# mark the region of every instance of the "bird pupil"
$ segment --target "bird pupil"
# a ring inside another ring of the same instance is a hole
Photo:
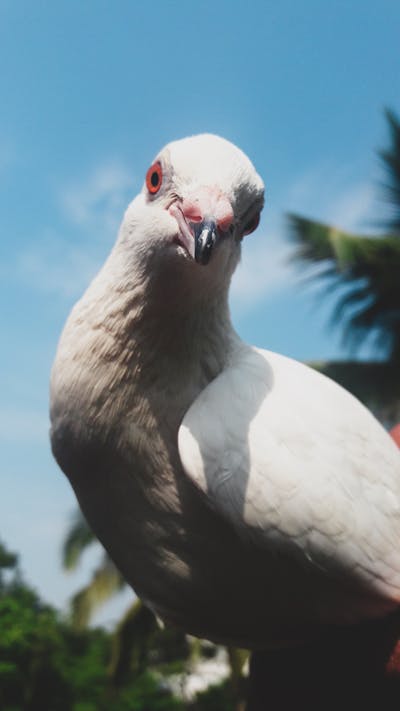
[[[153,187],[157,187],[159,182],[159,176],[157,172],[155,171],[154,171],[151,176],[151,184]]]

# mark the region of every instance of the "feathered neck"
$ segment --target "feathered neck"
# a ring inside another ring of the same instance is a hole
[[[129,263],[122,250],[115,248],[103,268],[71,313],[62,336],[53,372],[52,389],[54,402],[62,400],[63,412],[73,403],[78,413],[86,412],[88,418],[111,428],[113,421],[135,411],[145,426],[149,409],[145,404],[151,402],[151,410],[157,409],[168,425],[169,430],[176,430],[186,410],[200,391],[222,370],[240,341],[231,324],[228,305],[229,278],[219,283],[210,281],[207,289],[201,282],[207,276],[197,264],[195,270],[177,268],[173,262],[162,269],[143,270],[140,263]]]
[[[231,341],[238,340],[231,323],[228,302],[230,275],[225,275],[219,280],[206,269],[191,262],[173,260],[161,262],[157,257],[148,260],[145,268],[140,259],[128,263],[125,252],[117,246],[99,274],[76,307],[76,311],[83,315],[92,329],[105,331],[113,336],[114,348],[119,346],[124,350],[124,360],[129,352],[135,361],[143,365],[156,360],[159,368],[163,360],[177,359],[182,367],[182,359],[192,366],[194,352],[200,358],[215,357],[217,350],[225,352]]]

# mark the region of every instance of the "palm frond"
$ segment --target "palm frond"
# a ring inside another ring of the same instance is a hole
[[[389,125],[391,144],[389,148],[378,152],[383,164],[384,169],[387,174],[387,179],[383,186],[383,195],[390,207],[392,214],[391,218],[386,221],[385,227],[395,234],[400,236],[400,123],[393,111],[386,109],[385,114]]]
[[[71,527],[68,531],[62,545],[62,561],[64,569],[68,570],[72,570],[76,568],[85,549],[97,540],[90,528],[80,509],[76,509]]]
[[[126,582],[114,564],[105,552],[101,565],[94,572],[92,578],[88,585],[83,588],[72,598],[71,605],[71,615],[73,625],[79,628],[85,627],[88,623],[93,614],[100,606],[123,588],[126,584]]]
[[[289,235],[293,240],[296,246],[296,251],[294,254],[293,259],[297,261],[302,261],[317,262],[332,259],[336,260],[337,254],[336,250],[337,242],[337,237],[342,238],[348,236],[334,227],[291,213],[287,215],[289,231]]]
[[[310,362],[309,365],[337,382],[353,394],[375,413],[377,417],[389,427],[400,421],[400,382],[398,366],[382,362],[338,361],[328,362]]]
[[[108,672],[113,685],[118,686],[123,683],[131,672],[138,674],[146,667],[148,660],[148,653],[151,638],[157,629],[157,621],[153,612],[137,598],[129,608],[118,624],[113,636],[112,653]]]
[[[332,322],[344,324],[344,342],[354,351],[374,332],[376,342],[381,344],[390,360],[395,358],[400,351],[400,240],[392,235],[379,237],[359,236],[295,215],[289,215],[290,234],[297,246],[295,259],[311,264],[319,263],[327,265],[317,276],[317,281],[322,281],[327,291],[338,293],[339,299],[333,313]]]
[[[292,259],[314,263],[326,260],[333,260],[336,274],[346,274],[349,269],[357,269],[360,263],[365,267],[386,266],[389,260],[393,257],[398,261],[400,257],[399,241],[395,235],[379,236],[373,237],[353,234],[333,226],[310,219],[290,212],[287,216],[289,235],[297,248]]]
[[[247,650],[235,647],[229,646],[227,650],[230,672],[230,680],[235,696],[239,696],[241,692],[244,678],[244,668],[249,658],[250,652]]]
[[[371,296],[369,287],[367,283],[357,282],[353,287],[347,290],[339,296],[333,309],[330,324],[334,326],[336,322],[346,318],[346,313],[354,306],[357,311],[360,307],[363,308],[371,301]],[[334,284],[332,289],[337,288],[337,284]],[[352,319],[354,315],[349,318]]]

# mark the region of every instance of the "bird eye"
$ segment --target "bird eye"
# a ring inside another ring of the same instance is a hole
[[[243,231],[243,235],[247,235],[253,232],[258,227],[260,220],[260,214],[258,211],[253,217],[245,226]]]
[[[148,170],[146,176],[146,186],[150,194],[155,195],[159,190],[161,186],[162,182],[162,168],[160,163],[156,161]]]

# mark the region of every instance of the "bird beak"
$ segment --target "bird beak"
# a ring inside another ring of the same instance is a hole
[[[215,220],[210,219],[207,219],[193,224],[193,228],[195,244],[195,250],[194,257],[196,262],[202,265],[207,265],[210,259],[214,247],[218,240],[219,236],[217,225]]]
[[[215,247],[221,239],[221,235],[229,230],[234,220],[233,208],[227,196],[215,187],[202,186],[195,193],[186,196],[183,200],[176,201],[169,206],[169,212],[177,221],[179,228],[178,242],[185,248],[190,256],[199,264],[204,265],[208,264]]]

